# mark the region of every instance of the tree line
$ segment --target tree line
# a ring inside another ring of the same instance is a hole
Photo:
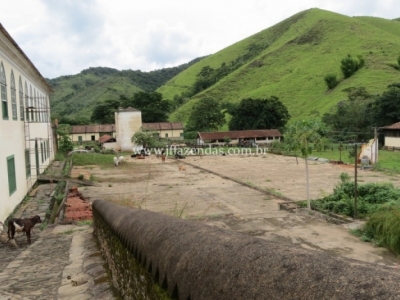
[[[393,124],[400,121],[400,83],[395,83],[387,86],[387,88],[381,95],[374,95],[368,92],[365,87],[353,88],[349,90],[347,99],[339,102],[333,112],[324,114],[322,120],[330,129],[335,139],[341,141],[360,141],[365,140],[371,137],[372,127],[381,127]]]
[[[91,116],[90,120],[95,123],[102,124],[115,124],[115,112],[120,108],[124,108],[131,107],[140,110],[142,115],[142,120],[144,123],[165,122],[168,120],[168,115],[170,111],[170,102],[162,99],[162,94],[155,92],[139,92],[130,97],[121,94],[119,100],[107,100],[103,103],[99,104],[94,110]]]

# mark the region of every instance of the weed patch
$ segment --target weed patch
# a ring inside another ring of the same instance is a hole
[[[378,246],[382,246],[387,248],[396,254],[400,254],[400,206],[392,207],[375,213],[371,215],[368,221],[365,226],[364,231],[364,235],[368,238],[374,241]]]
[[[78,221],[77,224],[77,226],[84,226],[89,225],[90,227],[93,223],[93,221],[91,220],[81,220],[83,221]]]
[[[392,183],[367,183],[369,184],[358,185],[357,191],[358,195],[357,199],[358,203],[357,208],[358,216],[362,218],[370,215],[383,209],[384,210],[394,206],[400,206],[400,190],[394,187]],[[317,210],[328,211],[353,217],[354,215],[354,182],[343,182],[335,187],[333,194],[318,200],[313,200],[311,203],[311,207]]]

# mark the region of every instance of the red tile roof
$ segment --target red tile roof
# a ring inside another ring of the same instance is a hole
[[[116,130],[116,128],[114,124],[105,124],[101,125],[79,125],[71,126],[71,134],[88,133],[102,133],[115,132]]]
[[[273,137],[280,137],[282,136],[278,129],[266,129],[264,130],[245,130],[239,131],[217,132],[199,132],[198,135],[202,140],[221,140],[225,138],[238,139],[252,138]]]
[[[145,130],[159,131],[162,130],[183,130],[183,124],[180,122],[159,122],[157,123],[143,123],[142,126]]]
[[[99,142],[102,144],[111,140],[114,139],[113,137],[107,134],[105,135],[104,135],[99,138]]]
[[[395,123],[391,125],[384,127],[381,128],[383,129],[395,129],[400,130],[400,122],[396,122],[398,123]]]

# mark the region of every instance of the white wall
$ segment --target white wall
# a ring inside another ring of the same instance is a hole
[[[371,164],[375,164],[378,160],[378,145],[377,140],[372,139],[366,144],[362,145],[360,153],[358,158],[361,159],[365,156],[367,156]]]
[[[37,174],[35,169],[31,169],[31,176],[27,179],[26,172],[25,149],[31,147],[31,164],[35,165],[34,142],[26,142],[27,136],[31,139],[39,138],[39,152],[40,150],[40,141],[49,140],[48,144],[51,148],[51,155],[42,163],[40,152],[39,156],[40,171],[41,173],[54,157],[53,146],[50,124],[44,120],[51,120],[49,115],[44,118],[42,113],[41,123],[29,123],[29,135],[27,135],[28,130],[25,130],[25,122],[21,118],[21,109],[19,99],[19,78],[21,77],[23,88],[23,95],[25,96],[25,81],[28,86],[28,91],[32,86],[32,91],[35,90],[40,97],[40,104],[49,105],[49,87],[42,81],[44,80],[30,64],[26,59],[4,35],[0,31],[0,63],[3,63],[6,78],[8,107],[8,119],[4,120],[2,116],[2,110],[0,105],[0,221],[3,222],[14,209],[24,198],[31,187],[36,181]],[[14,157],[15,165],[16,191],[10,194],[9,189],[7,159],[10,155]],[[17,110],[17,120],[13,119],[11,97],[11,71],[13,71],[15,82]],[[39,96],[34,99],[29,99],[29,103],[34,103],[38,106]],[[25,97],[23,100],[25,107]]]
[[[117,143],[115,142],[112,142],[108,143],[103,143],[102,146],[106,149],[115,149],[119,147]]]
[[[389,137],[385,136],[385,146],[390,147],[400,147],[400,137]]]

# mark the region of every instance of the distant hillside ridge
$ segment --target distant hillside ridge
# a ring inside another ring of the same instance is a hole
[[[141,91],[154,91],[175,76],[193,64],[204,58],[200,57],[180,66],[147,72],[143,72],[139,70],[124,70],[120,71],[116,69],[104,67],[93,67],[86,69],[75,75],[62,76],[48,80],[54,91],[50,98],[52,113],[52,118],[66,117],[90,119],[91,114],[96,105],[107,100],[118,100],[121,94],[130,97],[135,93]]]
[[[188,98],[186,102],[170,115],[170,120],[186,122],[191,108],[196,101],[205,97],[211,97],[223,102],[237,103],[244,98],[262,98],[276,96],[286,105],[293,120],[304,118],[319,117],[332,110],[339,101],[347,98],[348,91],[355,87],[365,87],[371,94],[381,93],[391,83],[400,81],[400,72],[390,65],[396,63],[400,53],[400,22],[380,18],[366,17],[350,17],[319,9],[310,9],[296,14],[271,27],[253,35],[201,60],[180,73],[158,89],[165,99],[173,99],[177,96],[191,93],[200,72],[208,67],[214,70],[220,70],[235,63],[238,58],[245,57],[254,45],[262,47],[261,51],[227,74],[218,78],[212,85]],[[344,79],[340,69],[341,61],[350,54],[354,57],[361,55],[365,61],[365,66],[348,79]],[[324,76],[334,73],[340,81],[338,86],[331,90],[326,87]]]

